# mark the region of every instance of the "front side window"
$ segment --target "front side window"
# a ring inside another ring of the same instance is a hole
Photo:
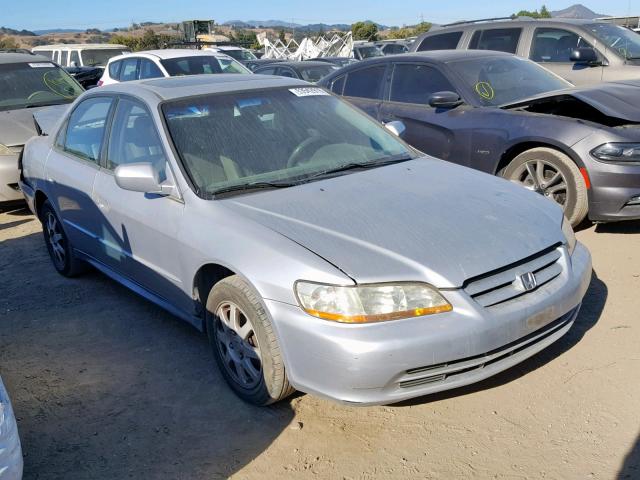
[[[136,80],[138,76],[138,58],[128,58],[123,60],[119,79],[122,82]]]
[[[539,28],[535,30],[530,56],[531,60],[538,62],[557,63],[569,63],[571,54],[576,48],[592,47],[583,38],[575,33],[563,29],[551,28]]]
[[[290,68],[286,67],[279,67],[277,70],[277,75],[290,78],[297,78],[297,76],[294,71]]]
[[[140,103],[127,99],[121,99],[118,104],[111,129],[107,157],[106,168],[113,170],[119,165],[134,163],[152,163],[158,171],[162,171],[166,161],[160,138],[151,115]]]
[[[153,61],[146,59],[140,59],[140,63],[139,70],[140,71],[139,78],[142,79],[160,78],[164,76],[160,69]]]
[[[455,89],[442,73],[433,67],[425,65],[413,64],[400,64],[395,65],[391,84],[391,91],[390,100],[392,101],[427,105],[429,98],[433,93],[445,91],[455,91]]]
[[[451,32],[427,36],[421,43],[416,51],[428,51],[452,49],[456,49],[462,36],[462,31],[458,31],[456,32]]]
[[[469,49],[485,50],[500,51],[510,53],[516,53],[519,40],[522,30],[521,28],[500,28],[502,29],[479,30],[475,32],[469,45]]]
[[[78,157],[97,163],[100,157],[107,120],[112,103],[112,99],[107,97],[96,97],[85,100],[78,105],[70,116],[67,125],[67,129],[64,144],[64,150]]]
[[[356,70],[348,73],[343,94],[346,96],[375,99],[380,99],[382,94],[382,87],[386,70],[385,64],[372,67]]]
[[[373,120],[341,100],[316,87],[270,89],[256,92],[209,95],[166,102],[161,106],[172,141],[184,167],[200,195],[206,198],[223,190],[258,183],[312,181],[341,166],[413,158],[414,154],[397,139]]]
[[[34,56],[34,62],[25,63],[5,64],[0,65],[0,111],[18,109],[30,107],[69,103],[84,91],[82,87],[69,75],[61,68],[50,62],[39,61]]]

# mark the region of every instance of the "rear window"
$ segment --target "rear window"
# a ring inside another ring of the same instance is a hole
[[[510,53],[516,53],[519,40],[522,30],[521,28],[503,28],[501,29],[479,30],[475,32],[469,45],[469,49],[500,51]]]
[[[461,30],[456,32],[451,32],[434,35],[426,37],[421,43],[416,51],[427,51],[451,49],[456,49],[462,36]]]

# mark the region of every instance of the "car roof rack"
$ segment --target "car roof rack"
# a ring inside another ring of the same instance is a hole
[[[497,21],[526,20],[535,20],[534,18],[525,16],[514,17],[513,15],[508,17],[502,17],[488,18],[473,20],[469,20],[459,21],[447,24],[441,25],[439,26],[442,28],[461,25],[481,23]]]

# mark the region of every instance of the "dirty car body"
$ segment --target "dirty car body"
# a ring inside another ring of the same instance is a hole
[[[288,380],[295,389],[354,404],[390,403],[475,382],[515,365],[560,338],[573,325],[591,277],[590,253],[574,237],[558,206],[508,181],[419,154],[365,115],[324,90],[301,81],[270,76],[186,77],[121,84],[87,92],[50,135],[32,139],[25,149],[22,185],[29,205],[50,229],[42,213],[50,204],[49,218],[60,219],[74,255],[201,329],[207,329],[207,293],[231,276],[246,284],[271,324]],[[111,137],[81,154],[75,119],[89,108],[98,105],[105,118],[99,122]],[[154,171],[161,184],[148,188],[124,187],[124,172]],[[138,151],[143,143],[145,154],[126,169],[118,152]],[[120,108],[136,104],[135,116],[145,115],[145,122],[120,117]],[[141,142],[143,123],[157,134],[157,143]],[[134,129],[131,143],[117,132],[128,126]],[[366,313],[340,313],[345,302]],[[406,302],[414,306],[410,314],[399,311]],[[437,299],[426,308],[426,297]]]
[[[568,156],[581,171],[588,194],[588,218],[594,221],[610,221],[640,218],[640,81],[601,84],[576,88],[530,61],[506,53],[483,51],[443,50],[372,59],[348,67],[323,79],[320,84],[340,94],[381,122],[402,121],[407,128],[402,137],[411,145],[428,154],[489,173],[501,175],[512,160],[526,150],[538,147],[547,147]],[[350,89],[349,75],[364,77],[365,68],[377,72],[380,88],[367,87],[368,96],[360,96],[357,90]],[[459,95],[460,101],[448,106],[429,105],[430,94],[446,91]],[[411,91],[411,69],[419,69],[430,78],[421,83],[419,95]],[[607,146],[620,146],[628,155],[602,155],[597,149],[606,150]],[[529,72],[548,79],[548,87],[538,82],[528,83]],[[397,84],[398,94],[393,93]]]

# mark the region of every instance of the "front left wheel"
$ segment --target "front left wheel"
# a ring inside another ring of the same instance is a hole
[[[55,211],[49,201],[45,201],[40,210],[40,218],[42,223],[44,239],[52,262],[56,270],[61,274],[68,277],[72,277],[84,272],[87,268],[87,264],[76,257],[72,246]]]
[[[207,332],[216,362],[223,376],[229,385],[238,396],[249,403],[262,406],[276,402],[285,398],[295,391],[288,382],[282,356],[275,334],[272,322],[259,296],[250,285],[237,275],[233,275],[218,282],[209,293],[206,310]]]

